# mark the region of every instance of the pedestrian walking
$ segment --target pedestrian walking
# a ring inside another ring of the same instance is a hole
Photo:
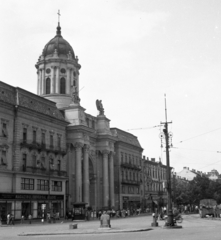
[[[22,215],[21,218],[21,224],[25,223],[24,222],[24,215]]]
[[[7,218],[7,225],[11,224],[10,223],[10,213],[8,213]]]
[[[32,222],[32,215],[30,213],[28,217],[29,221],[29,224],[33,223]]]

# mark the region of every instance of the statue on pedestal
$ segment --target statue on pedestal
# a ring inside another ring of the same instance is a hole
[[[99,111],[99,115],[104,115],[104,110],[102,102],[102,100],[98,100],[97,98],[96,102],[96,106],[98,111]]]

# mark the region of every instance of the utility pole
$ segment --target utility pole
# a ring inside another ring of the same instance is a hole
[[[167,113],[166,98],[166,94],[165,96],[165,122],[162,122],[160,123],[164,125],[163,133],[165,140],[166,154],[167,172],[167,183],[166,187],[167,191],[167,198],[168,203],[167,210],[167,214],[168,216],[167,221],[165,224],[165,226],[174,226],[174,220],[172,208],[172,202],[171,185],[171,179],[170,162],[169,154],[170,142],[170,138],[172,137],[172,133],[168,133],[168,124],[170,124],[173,122],[168,122],[167,119]]]

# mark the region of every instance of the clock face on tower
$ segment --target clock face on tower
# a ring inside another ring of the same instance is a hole
[[[60,72],[64,74],[66,73],[66,70],[63,68],[61,68]]]
[[[48,69],[47,67],[46,72],[48,75],[51,71],[51,69],[49,68]]]

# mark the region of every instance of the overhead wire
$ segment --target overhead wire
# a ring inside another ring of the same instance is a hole
[[[199,137],[210,133],[221,129],[221,127],[216,129],[215,129],[208,132],[203,133],[189,138],[183,140],[178,142],[179,143],[184,143],[182,142],[186,141]]]

